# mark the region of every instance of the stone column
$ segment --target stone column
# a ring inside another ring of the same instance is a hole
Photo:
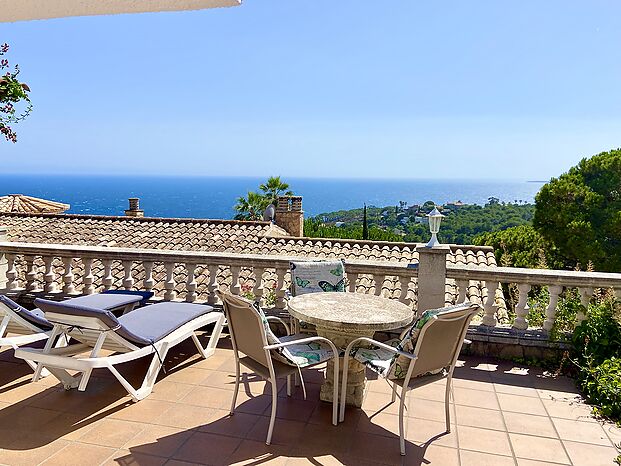
[[[434,247],[418,246],[416,249],[419,255],[418,279],[418,300],[417,313],[419,314],[425,310],[445,307],[446,261],[446,257],[450,252],[450,247],[447,245],[439,245]]]
[[[0,254],[0,289],[5,289],[7,284],[7,279],[6,274],[8,270],[8,263],[6,258],[4,254]],[[4,226],[0,226],[0,241],[8,241],[8,227]]]

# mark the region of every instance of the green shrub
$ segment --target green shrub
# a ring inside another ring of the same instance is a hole
[[[617,422],[621,422],[621,360],[618,356],[621,352],[621,325],[618,320],[621,313],[621,305],[619,301],[607,300],[590,309],[588,318],[575,329],[572,339],[573,343],[573,359],[578,369],[578,384],[590,404],[594,405],[594,413],[607,417]]]

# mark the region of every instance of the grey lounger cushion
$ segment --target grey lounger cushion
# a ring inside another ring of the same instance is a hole
[[[104,309],[115,309],[123,307],[133,303],[137,303],[143,300],[143,296],[134,294],[108,293],[98,293],[100,294],[95,294],[77,297],[70,300],[73,303],[91,308]]]
[[[16,303],[6,296],[0,294],[0,302],[1,302],[14,311],[24,319],[43,331],[48,331],[52,329],[53,325],[48,321],[45,318],[42,311],[38,309],[29,310]]]
[[[141,308],[133,311],[117,319],[110,311],[88,307],[76,304],[70,301],[58,302],[41,299],[36,299],[35,304],[45,312],[50,312],[69,315],[91,317],[97,318],[105,325],[130,342],[138,346],[146,346],[165,337],[183,325],[198,317],[214,310],[211,306],[186,303],[164,302]]]

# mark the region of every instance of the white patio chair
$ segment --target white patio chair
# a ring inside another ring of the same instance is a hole
[[[405,456],[404,424],[403,419],[405,402],[407,391],[446,378],[445,403],[446,433],[450,432],[450,408],[449,401],[452,390],[452,378],[456,362],[464,341],[471,318],[481,310],[480,306],[466,302],[458,305],[424,312],[409,329],[403,332],[402,337],[383,343],[364,337],[358,338],[350,343],[345,351],[344,368],[348,367],[350,356],[364,364],[392,383],[392,402],[398,395],[400,400],[399,411],[400,454]],[[340,422],[344,420],[346,394],[344,389],[347,385],[347,369],[343,373],[340,413]],[[397,393],[397,386],[401,386],[401,394]],[[371,347],[359,347],[363,344]]]
[[[288,334],[288,327],[279,317],[266,317],[260,307],[245,299],[226,292],[219,292],[227,318],[236,364],[236,381],[230,413],[234,414],[240,381],[240,365],[244,366],[260,376],[270,383],[272,396],[271,415],[266,442],[269,446],[271,442],[277,407],[277,378],[287,377],[287,395],[291,396],[291,374],[301,373],[301,368],[307,368],[334,359],[335,374],[339,373],[339,364],[338,351],[334,344],[327,339],[319,336],[309,337],[300,334],[288,335],[279,339],[270,330],[269,321],[277,321],[283,324]],[[333,396],[333,424],[338,425],[338,380],[335,380]],[[239,352],[244,353],[244,357],[239,357]],[[302,382],[305,398],[306,393]]]
[[[44,349],[18,348],[14,356],[38,363],[32,381],[39,379],[40,371],[45,368],[61,381],[66,389],[77,388],[80,392],[85,390],[93,369],[106,368],[114,375],[136,402],[150,394],[169,349],[188,338],[192,339],[200,354],[206,359],[214,353],[224,322],[224,314],[213,310],[211,306],[186,303],[165,302],[143,307],[117,318],[109,311],[73,304],[69,301],[59,302],[36,299],[35,303],[44,313],[46,319],[55,325]],[[119,373],[115,366],[130,361],[150,355],[154,355],[140,388],[136,389]],[[208,324],[215,324],[207,347],[203,348],[195,332]],[[53,348],[54,339],[63,335],[73,338],[81,343],[59,348]],[[103,349],[117,353],[107,356],[99,355]],[[67,370],[78,371],[73,377]]]

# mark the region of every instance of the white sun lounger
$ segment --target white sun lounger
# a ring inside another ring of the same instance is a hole
[[[15,356],[38,363],[33,380],[38,380],[40,370],[46,369],[62,382],[66,389],[77,388],[81,391],[85,390],[93,369],[106,368],[115,376],[136,402],[150,394],[169,349],[190,337],[203,357],[207,358],[213,354],[221,333],[225,318],[223,313],[214,311],[211,306],[186,303],[165,302],[143,307],[117,318],[109,311],[82,306],[69,301],[57,302],[38,299],[34,302],[44,313],[46,319],[54,325],[49,339],[44,349],[22,348],[16,350]],[[154,355],[140,388],[136,389],[119,373],[115,366],[130,361],[150,355]],[[215,323],[207,348],[203,348],[195,333],[199,328]],[[53,347],[54,338],[65,335],[81,342],[64,347]],[[101,355],[102,349],[116,353],[111,355]],[[70,375],[69,370],[79,372],[75,375]]]
[[[5,347],[16,349],[21,346],[46,339],[50,336],[53,326],[44,316],[42,311],[38,309],[29,310],[19,305],[5,295],[0,295],[0,350]],[[108,310],[124,309],[124,313],[132,310],[135,305],[148,296],[144,293],[139,294],[131,293],[106,293],[89,295],[71,299],[70,301],[81,305],[99,307]],[[32,361],[25,360],[35,371],[36,366]]]

